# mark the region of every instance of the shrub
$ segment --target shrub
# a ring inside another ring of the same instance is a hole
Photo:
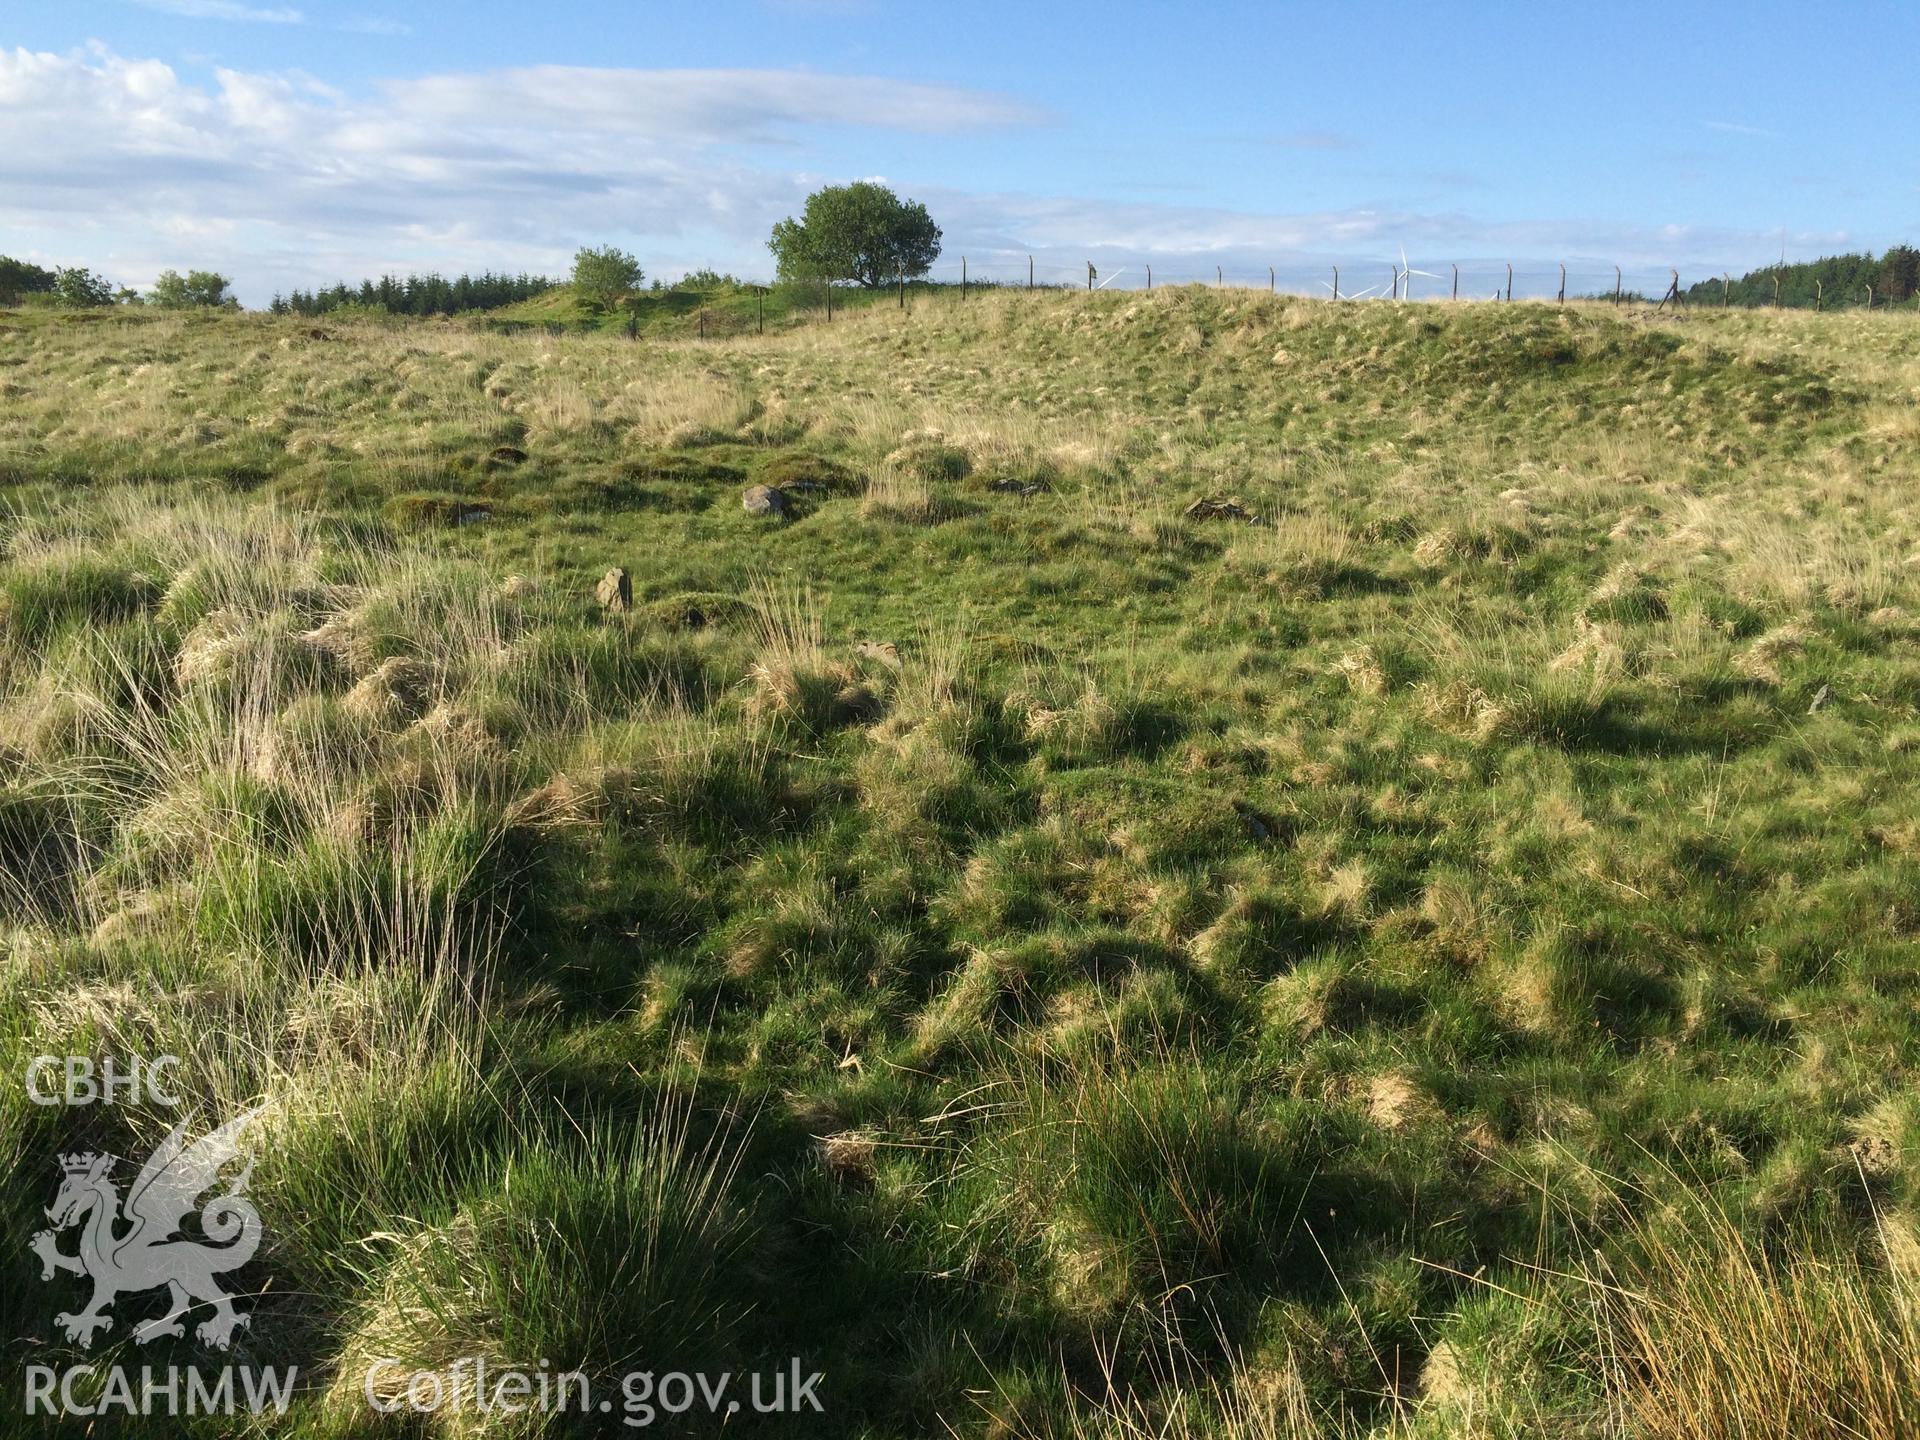
[[[183,277],[174,269],[166,269],[157,277],[149,296],[149,303],[165,308],[238,308],[238,301],[229,293],[230,279],[212,271],[194,270]]]
[[[638,288],[645,275],[634,256],[611,245],[599,248],[584,247],[576,252],[571,279],[577,294],[606,311],[611,311],[625,296]]]

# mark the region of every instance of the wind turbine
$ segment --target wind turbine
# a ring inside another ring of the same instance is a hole
[[[1378,289],[1377,285],[1353,292],[1334,292],[1334,298],[1343,301],[1356,301],[1366,297]],[[1333,288],[1327,281],[1321,281],[1322,288]]]
[[[1399,276],[1396,281],[1396,294],[1402,300],[1410,298],[1411,277],[1417,274],[1437,280],[1443,278],[1431,272],[1420,271],[1410,268],[1403,244],[1400,248],[1401,263]]]

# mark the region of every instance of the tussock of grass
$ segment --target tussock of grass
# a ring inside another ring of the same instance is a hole
[[[1619,1386],[1622,1415],[1639,1433],[1670,1440],[1717,1440],[1721,1437],[1893,1437],[1911,1434],[1920,1423],[1920,1279],[1908,1263],[1911,1240],[1884,1229],[1856,1253],[1801,1236],[1780,1247],[1754,1239],[1706,1199],[1698,1199],[1692,1228],[1674,1232],[1644,1224],[1634,1228],[1637,1256],[1624,1274],[1604,1270],[1588,1279],[1603,1302],[1608,1360]]]
[[[397,1399],[422,1371],[436,1374],[448,1391],[475,1381],[473,1361],[535,1373],[545,1360],[557,1372],[577,1370],[612,1388],[629,1372],[670,1354],[689,1369],[722,1364],[754,1297],[746,1261],[757,1238],[755,1224],[733,1193],[738,1156],[736,1136],[698,1142],[689,1135],[687,1102],[669,1100],[648,1120],[615,1133],[598,1127],[570,1140],[531,1146],[507,1157],[500,1173],[442,1224],[382,1238],[382,1259],[335,1363],[338,1378],[330,1403],[348,1416],[360,1411],[370,1371],[376,1393]],[[470,1424],[478,1406],[470,1389],[462,1404],[447,1406],[453,1425]]]

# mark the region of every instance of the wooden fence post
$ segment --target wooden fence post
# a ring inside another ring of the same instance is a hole
[[[1723,308],[1727,308],[1730,304],[1730,274],[1723,272]]]
[[[1613,298],[1616,305],[1621,304],[1622,292],[1622,279],[1621,268],[1616,265],[1616,285]]]
[[[1512,291],[1513,267],[1511,263],[1506,264],[1507,278],[1505,300],[1510,303],[1512,300]]]
[[[1397,267],[1390,267],[1392,277],[1391,298],[1398,301],[1400,294],[1400,275]]]
[[[1816,303],[1814,307],[1817,313],[1823,308],[1823,284],[1820,280],[1816,279]]]
[[[1557,303],[1564,304],[1565,298],[1566,268],[1562,262],[1559,266],[1559,288],[1557,298]]]
[[[1452,271],[1452,282],[1451,299],[1457,302],[1458,294],[1458,267],[1457,263],[1452,263],[1451,267]]]
[[[904,271],[898,278],[898,308],[904,311]]]
[[[704,341],[706,329],[706,308],[703,306],[698,313],[698,334],[700,339]]]
[[[967,294],[968,283],[967,262],[967,257],[963,256],[962,261],[962,279],[961,298],[964,302]]]
[[[1332,291],[1332,296],[1333,300],[1338,301],[1339,297],[1339,269],[1337,265],[1332,267],[1333,278]]]
[[[1152,288],[1152,280],[1151,267],[1150,264],[1146,266],[1146,289],[1149,294]]]
[[[1034,263],[1033,258],[1030,254],[1029,258],[1029,276],[1028,291],[1034,290]]]
[[[764,301],[766,290],[760,287],[757,291],[757,333],[764,336]]]
[[[1773,276],[1773,305],[1775,309],[1779,308],[1780,302],[1780,275],[1777,269]]]
[[[1095,267],[1091,261],[1087,262],[1088,277],[1087,288],[1090,293],[1094,288],[1094,282],[1096,274]]]
[[[1276,292],[1276,280],[1274,268],[1269,266],[1269,289],[1271,295]]]
[[[1870,311],[1872,311],[1874,295],[1872,286],[1869,284],[1865,287],[1866,297],[1866,308]]]
[[[1216,288],[1223,288],[1223,276],[1221,267],[1216,265]]]

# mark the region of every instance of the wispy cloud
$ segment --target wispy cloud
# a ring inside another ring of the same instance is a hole
[[[415,33],[412,26],[400,21],[377,17],[355,17],[338,22],[333,28],[348,33],[390,37],[410,36]]]
[[[1331,131],[1316,129],[1297,129],[1283,132],[1262,132],[1256,131],[1212,134],[1201,137],[1205,144],[1222,144],[1258,148],[1309,151],[1356,151],[1363,148],[1362,142],[1351,136]]]
[[[1254,137],[1256,143],[1278,148],[1309,150],[1353,150],[1359,148],[1358,142],[1351,137],[1328,131],[1307,129],[1288,132],[1276,135]]]
[[[244,4],[237,0],[131,0],[134,4],[153,11],[187,18],[233,22],[304,26],[312,23],[304,10],[290,7],[262,7]],[[345,33],[390,37],[404,37],[414,34],[413,27],[405,22],[385,17],[350,17],[326,23],[323,27]]]
[[[945,134],[1041,123],[1046,112],[1011,97],[956,87],[879,78],[774,70],[633,70],[545,65],[490,73],[441,75],[392,82],[386,87],[397,111],[446,126],[477,127],[540,125],[601,133],[670,136],[682,142],[765,142],[777,133],[817,126],[857,126]]]
[[[870,15],[879,8],[875,0],[762,0],[768,9],[796,14],[838,18],[847,18]]]
[[[305,12],[293,8],[264,8],[247,5],[235,0],[134,0],[141,8],[191,18],[239,22],[298,25],[306,22]]]
[[[1770,139],[1778,139],[1782,138],[1777,132],[1763,128],[1734,122],[1719,120],[1707,120],[1702,122],[1705,128],[1723,133],[1755,138]]]

